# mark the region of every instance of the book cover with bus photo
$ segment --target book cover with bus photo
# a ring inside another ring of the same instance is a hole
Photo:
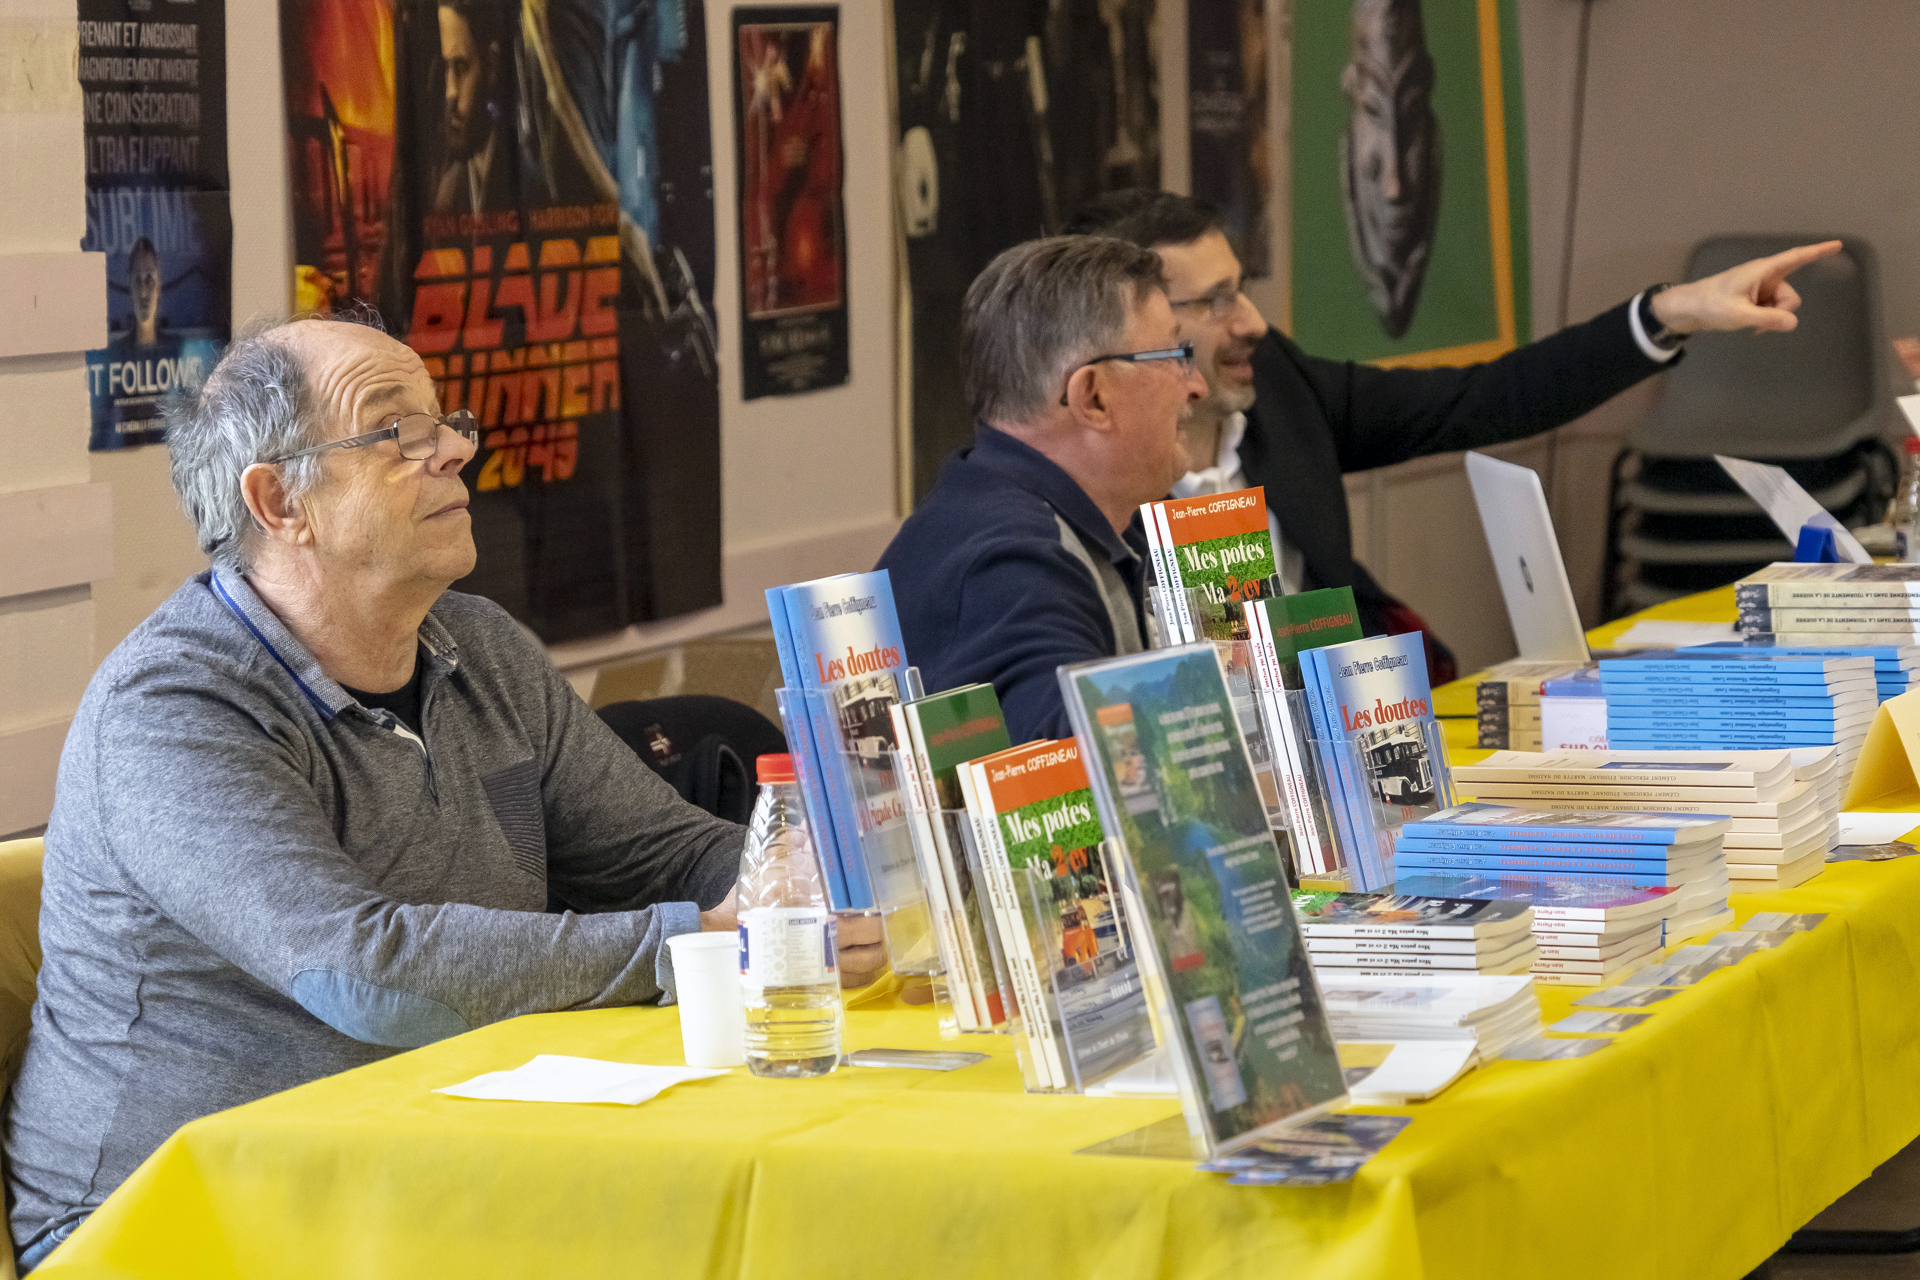
[[[1216,649],[1206,643],[1065,668],[1060,676],[1076,731],[1097,755],[1087,766],[1101,816],[1133,888],[1129,900],[1145,918],[1139,946],[1171,1040],[1189,1122],[1217,1154],[1294,1124],[1344,1099],[1341,1069],[1288,891],[1281,858],[1236,720]],[[1156,804],[1128,804],[1127,795],[1142,795],[1141,770]]]

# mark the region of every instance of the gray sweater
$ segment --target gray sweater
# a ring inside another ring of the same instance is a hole
[[[685,804],[598,719],[496,604],[447,592],[424,621],[421,738],[386,710],[366,710],[328,676],[239,577],[208,572],[191,579],[115,650],[92,679],[66,741],[47,841],[40,931],[44,954],[29,1050],[7,1107],[5,1133],[14,1239],[22,1244],[93,1209],[185,1121],[501,1019],[527,1013],[651,1002],[673,992],[667,937],[698,929],[698,908],[718,905],[734,882],[744,831]]]

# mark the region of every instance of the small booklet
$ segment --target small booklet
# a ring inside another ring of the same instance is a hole
[[[1224,1154],[1333,1108],[1347,1097],[1343,1074],[1299,924],[1289,901],[1285,873],[1237,723],[1230,710],[1225,679],[1215,647],[1201,644],[1061,668],[1062,691],[1078,737],[1089,746],[1088,771],[1104,825],[1115,845],[1129,919],[1143,920],[1139,951],[1168,1039],[1189,1125],[1211,1156]]]

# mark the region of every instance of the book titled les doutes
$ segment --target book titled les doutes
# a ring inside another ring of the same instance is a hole
[[[803,742],[808,808],[817,825],[823,813],[827,830],[814,833],[820,848],[835,855],[826,872],[835,909],[886,909],[920,899],[904,805],[889,754],[896,748],[890,707],[907,696],[902,681],[908,663],[886,570],[868,573],[841,575],[767,590],[768,603],[785,683],[802,694],[810,733]]]
[[[1423,637],[1418,633],[1376,637],[1301,652],[1302,675],[1321,739],[1337,783],[1348,846],[1355,851],[1354,866],[1359,889],[1378,890],[1390,884],[1393,828],[1445,807],[1451,783],[1444,764],[1432,747],[1440,738],[1432,713]]]

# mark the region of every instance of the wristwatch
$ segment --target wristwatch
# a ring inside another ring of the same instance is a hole
[[[1639,318],[1642,329],[1651,343],[1663,350],[1677,350],[1690,335],[1670,330],[1656,316],[1651,303],[1654,295],[1669,287],[1665,282],[1653,286],[1644,291],[1639,300]]]

